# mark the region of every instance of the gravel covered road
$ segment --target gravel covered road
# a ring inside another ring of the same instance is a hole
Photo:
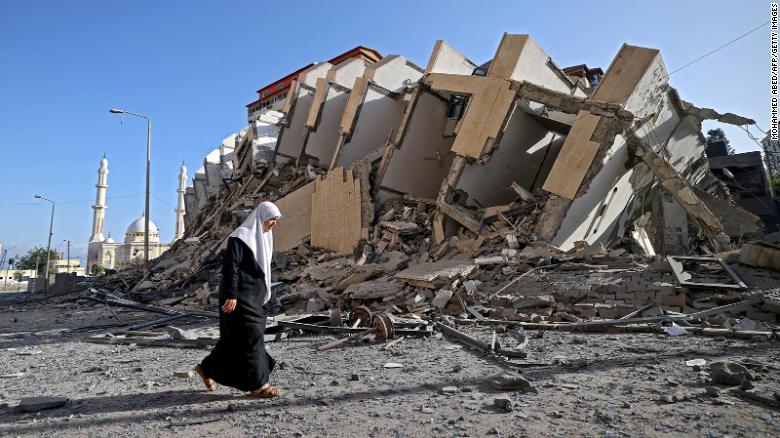
[[[487,380],[502,370],[478,354],[436,335],[427,339],[407,338],[386,350],[380,344],[366,343],[320,352],[315,348],[336,338],[325,336],[302,336],[268,344],[272,354],[280,363],[271,380],[285,391],[284,398],[257,401],[223,386],[209,394],[196,377],[177,377],[174,373],[190,371],[208,350],[91,344],[80,341],[66,329],[90,325],[153,319],[148,313],[77,304],[72,297],[25,303],[6,295],[0,302],[0,436],[274,436],[339,437],[508,436],[648,436],[743,437],[780,436],[780,409],[734,396],[726,385],[712,385],[709,364],[723,360],[745,365],[756,392],[771,397],[780,389],[780,350],[777,343],[683,336],[671,338],[653,334],[571,334],[552,332],[528,332],[527,362],[546,364],[522,370],[537,392],[496,391]],[[70,399],[64,406],[36,412],[19,412],[20,399],[40,396],[58,396]],[[703,358],[708,365],[691,368],[684,361]],[[489,339],[489,332],[471,329],[469,333]],[[401,368],[385,368],[388,363],[400,364]]]

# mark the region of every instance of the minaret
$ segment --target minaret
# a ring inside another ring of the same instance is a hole
[[[96,185],[96,202],[92,207],[94,211],[93,218],[92,234],[90,238],[90,242],[99,242],[104,240],[103,234],[106,205],[106,197],[108,169],[108,162],[104,154],[100,162],[100,167],[98,171],[98,182]]]
[[[176,215],[176,225],[174,241],[183,237],[184,233],[184,215],[186,214],[185,209],[185,195],[187,179],[187,170],[183,161],[180,171],[179,178],[179,185],[177,190],[178,196],[177,208],[175,209]]]

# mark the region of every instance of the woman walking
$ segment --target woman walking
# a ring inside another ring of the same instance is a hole
[[[269,377],[276,363],[264,348],[264,332],[267,315],[264,306],[271,297],[271,262],[273,250],[272,229],[282,214],[272,202],[262,202],[229,237],[223,262],[219,301],[220,307],[220,339],[212,351],[195,369],[202,379],[207,389],[213,391],[217,383],[250,392],[251,396],[259,398],[273,398],[281,395],[281,389],[269,386]]]

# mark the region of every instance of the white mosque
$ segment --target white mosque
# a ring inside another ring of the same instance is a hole
[[[144,260],[144,239],[145,231],[143,215],[131,223],[126,230],[123,244],[115,242],[110,233],[104,239],[104,225],[106,205],[106,197],[108,170],[108,161],[104,155],[100,162],[98,177],[96,201],[93,207],[93,218],[92,233],[88,246],[88,265],[90,273],[96,273],[99,267],[106,269],[120,269],[126,266],[131,262]],[[178,199],[176,214],[176,228],[174,241],[180,239],[184,233],[184,224],[185,208],[184,197],[187,179],[186,167],[182,164],[179,176]],[[149,259],[153,259],[159,256],[172,245],[167,243],[160,243],[159,232],[157,227],[150,219],[149,224]]]

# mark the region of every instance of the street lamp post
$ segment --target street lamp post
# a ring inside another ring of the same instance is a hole
[[[35,198],[47,201],[51,203],[51,211],[50,226],[47,246],[46,259],[45,271],[44,276],[44,293],[48,292],[49,274],[50,250],[51,243],[51,239],[53,235],[53,222],[54,214],[55,202],[40,195],[34,195]]]
[[[150,146],[151,124],[151,119],[147,116],[120,109],[111,108],[108,112],[116,114],[126,114],[145,119],[147,122],[147,148],[146,171],[145,205],[144,214],[144,262],[143,269],[144,273],[148,273],[149,267],[149,209],[150,187]]]
[[[70,240],[63,240],[63,242],[67,242],[67,250],[66,267],[67,271],[70,275],[71,272],[70,255],[70,248],[71,244]]]

